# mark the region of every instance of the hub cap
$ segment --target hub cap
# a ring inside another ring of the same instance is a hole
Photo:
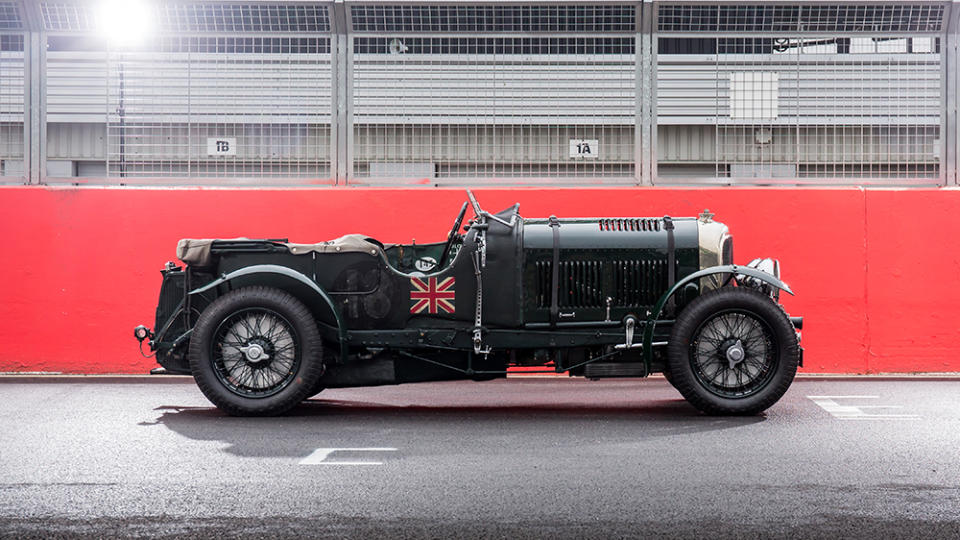
[[[738,339],[736,343],[727,348],[725,354],[729,364],[729,369],[733,369],[745,358],[745,352],[742,345],[742,341]]]
[[[751,312],[739,310],[731,310],[718,313],[710,317],[699,326],[690,345],[690,362],[694,375],[707,390],[722,397],[741,398],[753,395],[769,383],[778,362],[778,347],[772,331],[763,319]]]
[[[266,397],[276,394],[292,382],[299,367],[300,360],[297,334],[292,325],[281,315],[265,308],[252,308],[235,312],[223,320],[217,329],[212,345],[212,355],[215,372],[218,378],[231,392],[244,397]]]
[[[244,347],[236,347],[240,352],[244,353],[247,362],[253,364],[268,360],[269,356],[264,351],[263,347],[258,344],[251,344]]]

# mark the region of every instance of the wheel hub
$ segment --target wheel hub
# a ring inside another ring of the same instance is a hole
[[[745,357],[745,353],[742,342],[740,339],[735,340],[737,341],[727,346],[725,353],[726,359],[729,365],[729,369],[734,369],[739,363],[743,361]]]
[[[247,362],[255,365],[270,359],[270,355],[267,353],[262,345],[258,343],[250,343],[245,346],[238,348],[244,355]]]

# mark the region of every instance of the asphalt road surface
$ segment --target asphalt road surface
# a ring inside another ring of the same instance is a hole
[[[784,398],[762,417],[720,418],[698,415],[663,379],[587,381],[578,379],[513,379],[480,383],[456,382],[326,391],[283,417],[258,419],[229,418],[211,406],[189,379],[32,379],[4,377],[0,387],[0,538],[136,537],[267,538],[303,537],[370,538],[610,538],[621,537],[960,538],[960,380],[798,379]]]

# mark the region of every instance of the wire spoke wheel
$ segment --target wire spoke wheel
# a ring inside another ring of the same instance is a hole
[[[786,392],[796,373],[800,356],[799,342],[795,329],[784,311],[772,298],[758,291],[744,287],[724,287],[701,295],[692,301],[677,315],[667,348],[667,366],[673,386],[695,407],[708,414],[743,415],[760,413],[778,401]]]
[[[322,386],[321,379],[324,371],[321,336],[312,313],[301,301],[284,291],[264,286],[251,286],[230,291],[214,300],[201,314],[191,336],[189,355],[191,371],[200,389],[211,402],[229,414],[239,416],[264,416],[282,414],[306,398],[312,389]]]
[[[769,382],[778,362],[776,339],[768,325],[756,314],[743,310],[729,310],[717,314],[704,321],[696,331],[690,345],[690,363],[694,374],[705,388],[721,397],[739,398],[751,395],[763,388]]]
[[[297,346],[298,336],[292,324],[279,314],[265,308],[248,308],[234,313],[223,320],[216,330],[211,346],[211,356],[217,377],[230,391],[245,397],[267,397],[280,391],[290,383],[296,374],[300,361],[300,352]]]

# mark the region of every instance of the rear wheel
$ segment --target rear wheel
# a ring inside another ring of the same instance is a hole
[[[193,330],[189,352],[191,372],[204,395],[219,408],[232,415],[245,416],[260,416],[282,414],[307,397],[316,386],[323,372],[321,339],[312,314],[302,303],[286,292],[266,287],[249,287],[230,292],[220,297],[204,310]]]
[[[751,289],[736,287],[727,287],[704,294],[690,303],[678,317],[672,331],[668,349],[670,381],[691,404],[707,414],[747,415],[762,412],[781,398],[791,383],[797,370],[799,345],[793,326],[781,308],[769,297]]]
[[[307,394],[305,399],[311,398],[317,395],[322,392],[325,388],[325,387],[321,378],[311,389]]]

